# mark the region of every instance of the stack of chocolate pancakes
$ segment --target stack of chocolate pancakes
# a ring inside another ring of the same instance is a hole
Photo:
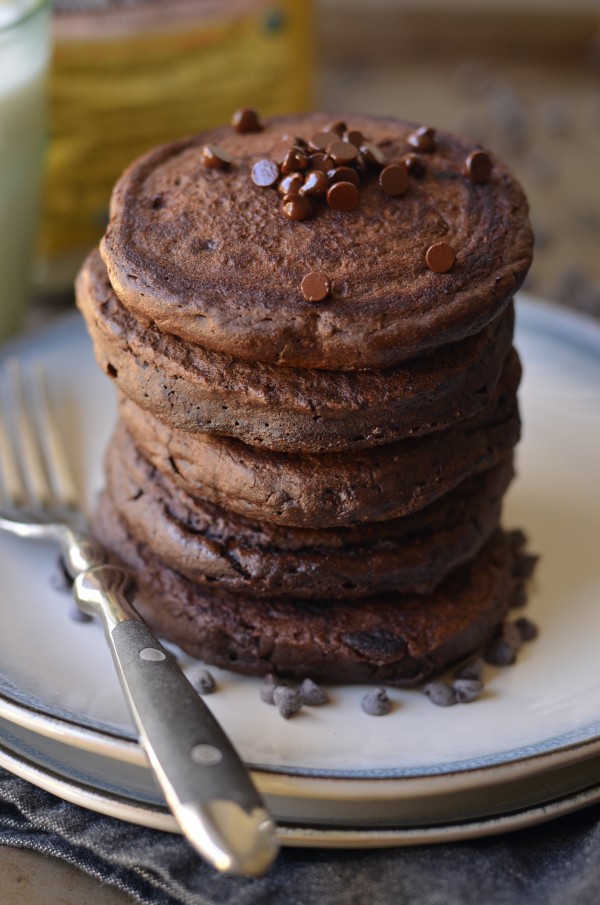
[[[106,458],[106,485],[94,523],[101,541],[134,573],[142,592],[137,605],[154,630],[204,661],[242,672],[332,681],[417,682],[479,647],[499,625],[511,601],[516,550],[500,524],[502,499],[513,475],[513,451],[521,430],[516,396],[521,370],[513,345],[513,297],[531,262],[532,239],[523,192],[505,168],[466,140],[388,119],[354,116],[348,127],[313,114],[223,128],[156,149],[130,166],[114,189],[109,226],[99,252],[90,255],[77,280],[77,297],[101,367],[119,388],[119,420]]]

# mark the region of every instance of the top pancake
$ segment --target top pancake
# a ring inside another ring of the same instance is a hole
[[[448,133],[438,132],[436,151],[422,155],[427,170],[421,178],[410,177],[406,193],[394,198],[383,195],[374,172],[361,183],[359,206],[352,212],[335,212],[320,202],[313,218],[300,222],[289,221],[282,212],[281,199],[274,189],[256,187],[249,176],[254,162],[269,156],[284,134],[309,138],[328,124],[330,117],[316,114],[272,120],[261,133],[239,134],[229,126],[160,147],[136,161],[121,177],[113,193],[110,224],[101,247],[112,285],[123,303],[141,318],[154,322],[161,331],[240,358],[298,367],[346,370],[389,367],[479,331],[501,312],[523,280],[531,260],[532,242],[526,198],[506,168],[496,161],[489,182],[475,183],[461,173],[466,156],[477,146]],[[406,139],[415,125],[354,115],[347,124],[383,147],[390,163],[412,150]],[[333,283],[332,297],[318,305],[305,300],[299,287],[304,276],[314,270],[326,271]],[[428,246],[441,239],[454,247],[458,258],[451,271],[441,274],[429,270],[424,259]],[[235,161],[229,170],[209,169],[203,165],[202,148],[210,142],[228,151]]]

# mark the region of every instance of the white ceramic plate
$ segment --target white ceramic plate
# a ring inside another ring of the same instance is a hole
[[[395,710],[386,718],[367,717],[358,705],[365,688],[331,688],[332,705],[305,711],[289,722],[258,700],[259,681],[214,670],[221,690],[206,700],[233,739],[279,819],[290,824],[342,826],[363,840],[365,827],[391,827],[395,831],[462,823],[503,814],[503,829],[512,814],[545,813],[541,803],[584,801],[580,794],[600,782],[600,684],[596,663],[600,621],[600,564],[597,551],[600,528],[600,328],[585,319],[522,298],[518,310],[517,342],[526,366],[521,396],[525,429],[518,460],[519,476],[508,496],[505,524],[525,527],[533,548],[543,555],[528,613],[543,629],[539,640],[525,648],[516,667],[488,671],[485,696],[469,706],[437,709],[418,691],[390,690]],[[0,740],[5,755],[71,784],[160,812],[161,802],[139,746],[98,626],[73,623],[68,616],[69,599],[49,586],[56,552],[0,536],[0,719]],[[97,368],[83,326],[73,317],[11,347],[26,361],[44,359],[50,373],[59,415],[68,434],[89,506],[102,483],[101,457],[114,418],[113,387]]]

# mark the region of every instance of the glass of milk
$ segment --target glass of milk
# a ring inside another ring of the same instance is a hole
[[[0,0],[0,338],[18,330],[24,315],[32,286],[32,262],[37,221],[43,145],[45,138],[45,76],[50,54],[50,9],[48,0]]]

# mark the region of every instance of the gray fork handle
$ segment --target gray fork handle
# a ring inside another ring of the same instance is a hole
[[[101,617],[120,681],[139,732],[141,741],[166,799],[182,831],[195,848],[220,871],[243,876],[259,876],[272,863],[278,849],[274,823],[233,746],[208,708],[180,670],[175,659],[158,641],[128,600],[126,592],[131,578],[121,569],[111,565],[100,565],[78,576],[74,585],[75,597],[81,608]]]

